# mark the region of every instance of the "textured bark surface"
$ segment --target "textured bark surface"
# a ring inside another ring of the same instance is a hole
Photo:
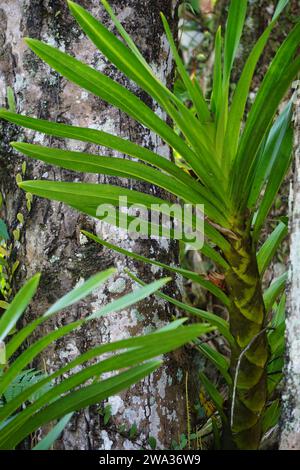
[[[280,448],[282,450],[300,450],[300,304],[299,300],[300,296],[300,194],[300,85],[298,82],[298,96],[295,109],[295,156],[292,182],[291,180],[290,203],[290,262],[288,292],[286,315],[286,349],[285,374],[285,388],[283,396],[283,407]]]
[[[107,154],[107,150],[76,142],[64,142],[2,123],[0,166],[1,189],[5,202],[5,217],[11,230],[18,228],[21,232],[20,242],[15,242],[13,257],[21,261],[17,285],[38,271],[42,272],[41,286],[26,319],[36,318],[56,299],[68,291],[76,284],[96,272],[115,265],[119,272],[112,282],[90,298],[59,316],[55,321],[60,324],[82,317],[130,290],[132,283],[124,273],[125,266],[147,281],[162,274],[160,270],[147,268],[126,260],[105,249],[88,242],[80,234],[80,229],[95,229],[102,238],[148,256],[155,256],[168,263],[177,261],[177,244],[152,241],[131,241],[127,235],[77,213],[63,205],[35,198],[29,214],[24,193],[17,188],[15,179],[24,159],[14,153],[9,146],[9,141],[25,139],[30,142],[58,145],[64,148]],[[64,80],[35,57],[26,47],[22,39],[25,36],[41,39],[70,53],[130,87],[151,106],[156,106],[114,69],[78,29],[63,0],[6,0],[0,7],[0,105],[6,105],[6,87],[11,86],[14,91],[18,111],[29,115],[80,126],[88,126],[122,136],[152,149],[169,158],[169,149],[155,136],[123,114]],[[110,399],[112,416],[107,427],[95,407],[77,414],[63,434],[58,448],[81,449],[138,448],[147,445],[148,436],[155,436],[159,448],[169,447],[172,439],[178,440],[179,433],[186,428],[184,374],[191,366],[191,360],[183,350],[168,357],[164,366],[155,374],[121,395]],[[48,372],[96,344],[150,331],[155,327],[162,326],[175,312],[162,301],[152,297],[134,308],[112,315],[85,328],[65,341],[52,346],[43,360]],[[172,63],[158,12],[163,11],[171,21],[173,2],[162,0],[115,0],[110,2],[117,12],[121,20],[162,80],[170,82],[172,73]],[[38,163],[28,162],[25,179],[42,178],[70,181],[98,181],[96,177],[84,176]],[[106,24],[112,26],[98,0],[88,1],[77,1]],[[131,187],[138,187],[131,182],[109,178],[109,181]],[[137,427],[136,437],[130,440],[128,430],[135,423]],[[140,184],[138,188],[158,194],[157,190]],[[171,295],[178,294],[175,283],[167,289]],[[24,215],[24,224],[19,223],[16,217],[19,212]]]

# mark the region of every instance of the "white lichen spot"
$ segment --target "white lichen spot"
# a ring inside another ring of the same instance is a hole
[[[59,261],[60,259],[60,257],[58,256],[53,255],[49,260],[50,263],[53,264]]]
[[[67,343],[64,350],[60,350],[59,353],[59,357],[62,361],[64,359],[71,360],[78,356],[80,353],[75,343],[76,342],[70,342],[68,343]]]
[[[81,91],[81,94],[80,99],[83,100],[88,100],[89,96],[88,92],[86,91]]]
[[[100,450],[111,450],[113,445],[113,441],[110,439],[108,434],[107,431],[103,430],[102,430],[100,434],[100,437],[102,441],[102,445],[100,446]]]
[[[120,277],[113,282],[113,283],[108,286],[108,291],[113,294],[116,294],[124,292],[126,288],[126,281],[124,278]]]
[[[113,396],[108,398],[108,402],[111,407],[111,415],[113,416],[124,411],[124,407],[125,407],[124,403],[121,397],[119,396]]]
[[[134,319],[135,317],[138,322],[141,321],[145,320],[145,319],[144,315],[140,312],[139,311],[139,310],[135,308],[131,310],[131,314]]]
[[[88,238],[82,233],[80,233],[79,237],[79,241],[80,245],[86,245],[88,242]]]

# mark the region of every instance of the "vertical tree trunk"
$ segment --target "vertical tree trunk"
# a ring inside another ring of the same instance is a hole
[[[283,406],[280,447],[281,450],[300,450],[300,304],[299,300],[300,296],[300,87],[298,81],[298,96],[295,108],[295,157],[293,170],[293,176],[290,189],[290,218],[289,222],[290,230],[290,260],[289,279],[287,303],[286,316],[286,345],[285,378],[285,389],[283,395]]]
[[[17,285],[37,271],[42,271],[42,283],[27,319],[39,316],[53,301],[92,274],[113,265],[118,266],[118,274],[108,286],[98,292],[87,302],[82,302],[55,319],[58,324],[76,319],[130,290],[132,283],[124,273],[125,266],[147,281],[162,275],[161,271],[150,269],[119,257],[110,251],[88,242],[80,234],[80,228],[95,229],[102,238],[149,256],[153,255],[168,263],[177,262],[177,244],[152,241],[132,241],[124,233],[80,215],[64,205],[34,198],[30,213],[26,207],[25,194],[16,188],[15,177],[20,172],[23,159],[13,153],[9,145],[9,141],[24,139],[50,145],[60,145],[69,149],[100,152],[95,146],[70,142],[66,143],[2,123],[1,188],[4,197],[6,217],[11,230],[18,228],[21,233],[20,242],[15,241],[13,256],[21,261]],[[7,0],[0,7],[0,79],[1,105],[5,106],[7,85],[14,90],[18,111],[25,114],[75,125],[88,126],[116,134],[148,147],[170,159],[170,149],[152,134],[123,114],[64,80],[35,57],[26,47],[22,39],[26,36],[38,38],[67,51],[127,85],[132,87],[94,48],[89,41],[78,29],[67,8],[65,0]],[[165,364],[158,372],[119,396],[110,399],[112,417],[106,427],[96,407],[77,414],[65,432],[58,447],[67,449],[136,448],[147,445],[148,436],[155,436],[159,448],[170,447],[172,439],[178,440],[179,434],[186,428],[184,373],[191,368],[191,360],[183,351],[167,358]],[[163,301],[151,298],[126,311],[108,317],[69,337],[67,341],[55,344],[43,359],[48,372],[99,342],[115,340],[135,334],[141,334],[164,324],[175,312]],[[162,80],[171,83],[172,63],[159,15],[162,10],[172,22],[172,0],[113,0],[111,4],[121,20]],[[70,181],[88,179],[80,175],[37,163],[27,163],[25,180],[37,177]],[[111,24],[97,0],[78,2],[107,24]],[[134,424],[138,427],[135,436],[130,439],[128,430]],[[155,107],[151,100],[138,90],[132,88],[151,106]],[[133,188],[132,182],[111,179],[116,182]],[[168,289],[171,295],[178,295],[175,284]],[[17,220],[17,213],[23,213],[24,223]],[[143,191],[154,191],[149,187],[143,185]],[[108,150],[101,149],[101,154]]]

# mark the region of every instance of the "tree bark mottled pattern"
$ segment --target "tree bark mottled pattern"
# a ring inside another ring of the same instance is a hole
[[[149,256],[154,256],[167,263],[176,262],[178,249],[176,243],[149,241],[133,241],[112,227],[105,226],[77,213],[63,205],[35,198],[31,212],[27,212],[24,192],[17,189],[15,178],[24,159],[14,153],[9,145],[10,141],[24,139],[28,141],[77,150],[108,154],[106,149],[75,142],[64,142],[2,123],[1,175],[1,189],[5,202],[5,216],[11,230],[17,227],[21,229],[21,243],[15,243],[13,256],[21,261],[17,285],[37,271],[42,271],[41,286],[26,319],[37,317],[56,299],[67,292],[76,284],[96,272],[114,265],[118,268],[117,277],[104,289],[99,291],[88,301],[81,302],[58,317],[52,326],[76,319],[130,290],[132,283],[124,273],[125,266],[147,281],[163,274],[160,270],[154,270],[117,256],[112,252],[87,241],[80,234],[80,229],[94,229],[103,239]],[[6,87],[11,86],[14,91],[19,112],[29,115],[80,126],[88,126],[116,134],[152,149],[169,159],[171,151],[158,138],[122,113],[63,79],[33,55],[26,47],[22,38],[26,36],[41,39],[73,54],[129,87],[150,106],[155,108],[152,100],[126,80],[94,47],[78,29],[63,0],[7,0],[0,8],[0,94],[1,106],[6,105]],[[190,357],[183,351],[167,357],[164,367],[156,373],[120,396],[110,399],[112,418],[107,426],[103,426],[103,419],[94,407],[77,414],[65,431],[58,447],[67,449],[136,448],[147,445],[148,436],[155,436],[159,447],[169,447],[172,439],[178,440],[179,433],[186,428],[184,374],[191,366]],[[66,341],[53,345],[44,359],[46,367],[49,371],[99,342],[110,341],[149,331],[164,324],[175,312],[168,304],[152,297],[134,308],[115,314],[84,328],[79,334],[70,335]],[[170,83],[172,76],[172,63],[159,15],[162,10],[172,22],[172,0],[110,0],[121,20],[161,79]],[[160,194],[157,190],[148,186],[114,178],[84,176],[35,162],[28,162],[25,179],[42,178],[70,181],[108,181]],[[78,2],[112,28],[111,23],[98,0],[88,1],[84,0]],[[132,440],[128,438],[128,430],[135,422],[137,426],[137,437]],[[15,217],[19,211],[24,214],[24,224],[20,224]],[[171,295],[178,295],[175,283],[168,288]],[[124,425],[125,431],[120,432],[120,425]]]

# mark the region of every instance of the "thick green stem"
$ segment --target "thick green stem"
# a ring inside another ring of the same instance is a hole
[[[265,324],[266,315],[256,257],[256,250],[248,230],[235,231],[238,235],[239,239],[233,242],[231,252],[226,254],[230,267],[225,276],[230,299],[229,311],[231,332],[235,340],[235,345],[232,350],[230,370],[233,382],[231,409],[229,411],[229,417],[232,439],[238,449],[258,449],[261,439],[262,429],[262,412],[265,406],[267,397],[267,385],[266,366],[269,354]]]

